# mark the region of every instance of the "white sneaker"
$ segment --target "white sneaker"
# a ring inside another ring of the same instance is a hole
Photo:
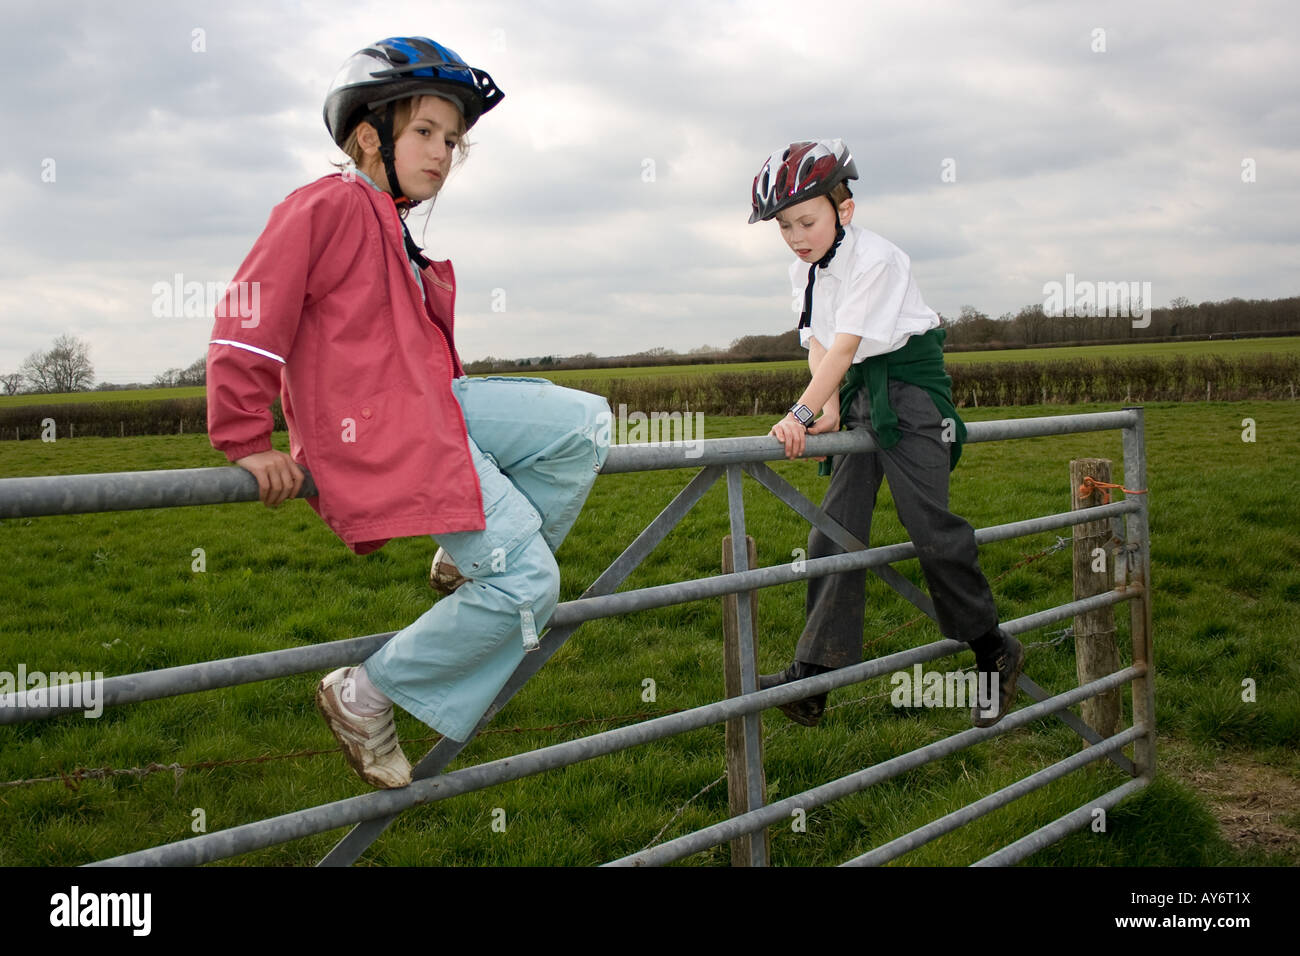
[[[373,718],[357,714],[348,709],[341,696],[350,668],[344,667],[331,672],[321,681],[316,694],[317,706],[330,729],[342,746],[345,757],[354,770],[368,783],[379,788],[399,788],[411,783],[411,767],[398,742],[392,706]]]
[[[462,585],[468,581],[461,573],[444,550],[440,547],[436,553],[432,564],[429,584],[431,588],[445,595],[449,595]]]

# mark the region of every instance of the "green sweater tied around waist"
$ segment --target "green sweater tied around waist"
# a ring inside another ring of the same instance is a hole
[[[901,438],[898,419],[888,401],[888,380],[899,380],[922,388],[929,394],[942,418],[951,419],[955,426],[950,451],[950,470],[956,468],[968,432],[952,401],[950,377],[944,369],[942,348],[946,335],[946,329],[937,328],[908,338],[904,345],[892,352],[869,357],[849,368],[840,390],[841,423],[859,389],[865,387],[869,393],[871,423],[881,448],[892,448]],[[820,464],[819,475],[831,475],[833,459],[829,456]]]

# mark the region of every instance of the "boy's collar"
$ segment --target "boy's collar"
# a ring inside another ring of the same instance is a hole
[[[828,274],[841,281],[847,280],[851,273],[852,252],[855,244],[855,227],[851,222],[843,227],[845,234],[839,245],[833,258],[824,270],[819,270],[824,274]]]

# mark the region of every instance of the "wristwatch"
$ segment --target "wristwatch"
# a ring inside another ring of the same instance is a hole
[[[815,416],[813,411],[807,405],[797,404],[788,411],[807,429],[813,421]]]

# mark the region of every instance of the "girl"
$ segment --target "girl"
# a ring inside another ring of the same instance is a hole
[[[966,431],[951,401],[951,380],[944,371],[939,317],[921,300],[906,254],[882,237],[852,224],[854,205],[846,180],[858,178],[848,146],[837,139],[794,143],[770,155],[754,179],[750,223],[776,218],[783,238],[798,258],[789,268],[802,345],[808,349],[812,380],[786,417],[771,428],[791,459],[803,455],[807,434],[834,432],[842,426],[870,429],[880,451],[838,457],[822,509],[861,542],[869,542],[872,512],[882,479],[888,477],[899,517],[915,546],[943,635],[970,645],[995,699],[971,712],[976,727],[997,724],[1013,702],[1025,655],[1021,643],[999,627],[994,599],[979,565],[973,528],[948,510],[949,472],[959,458]],[[759,677],[762,690],[861,661],[866,571],[862,570],[809,579],[806,624],[791,665],[782,672]],[[826,694],[780,706],[793,721],[812,727],[822,719]],[[809,536],[808,557],[823,557],[844,550],[815,528]]]
[[[327,130],[356,166],[299,188],[280,203],[226,292],[231,298],[256,289],[254,315],[219,307],[207,361],[208,421],[211,444],[257,477],[262,502],[271,507],[299,493],[307,467],[319,493],[306,500],[354,553],[367,554],[394,537],[431,534],[468,581],[393,638],[360,666],[333,671],[317,687],[317,705],[355,771],[375,787],[409,785],[411,768],[398,743],[393,716],[394,702],[448,738],[466,740],[549,619],[559,595],[554,551],[569,532],[609,450],[602,440],[610,415],[605,399],[535,379],[468,379],[453,346],[455,278],[450,262],[425,260],[403,221],[410,208],[439,194],[468,130],[503,97],[487,73],[468,67],[455,52],[425,37],[383,39],[348,58],[332,85],[323,108]],[[271,402],[278,391],[290,433],[290,455],[271,450]]]

